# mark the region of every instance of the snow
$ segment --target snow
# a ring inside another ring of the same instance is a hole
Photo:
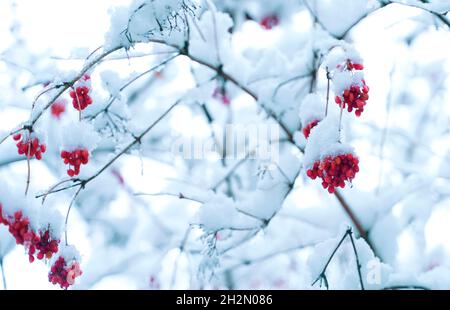
[[[62,138],[62,143],[61,150],[72,151],[77,149],[81,149],[85,148],[91,151],[95,149],[100,140],[99,136],[91,123],[84,121],[75,121],[64,125],[64,126],[61,132]]]
[[[315,162],[329,156],[333,156],[345,154],[354,154],[354,150],[351,146],[341,142],[341,133],[339,127],[339,117],[336,113],[331,113],[312,129],[306,145],[303,164],[306,169],[313,166],[314,162]]]
[[[313,0],[315,1],[308,0],[308,3],[312,10],[318,17],[318,18],[328,31],[334,35],[339,36],[343,35],[352,25],[365,15],[369,13],[379,5],[376,1],[358,0],[346,1],[348,0]],[[338,18],[335,12],[340,12],[341,16],[346,18]]]
[[[302,127],[306,126],[313,121],[317,120],[321,120],[324,116],[326,103],[324,99],[320,97],[320,95],[316,93],[306,95],[300,106],[299,110],[299,114],[301,121]]]
[[[332,81],[332,86],[333,92],[337,95],[341,95],[345,90],[350,88],[353,85],[362,87],[363,85],[364,76],[362,71],[357,71],[353,72],[347,71],[338,71],[333,74]]]
[[[73,246],[69,245],[61,244],[59,248],[58,255],[56,255],[53,259],[55,262],[58,258],[59,257],[63,257],[65,260],[68,266],[70,262],[75,261],[80,262],[81,258],[80,254],[77,249]]]
[[[123,46],[128,49],[138,42],[147,42],[152,39],[159,39],[165,37],[173,31],[178,32],[179,28],[173,28],[175,24],[182,23],[182,18],[183,14],[182,9],[183,5],[189,5],[189,1],[177,0],[155,0],[139,1],[135,0],[128,8],[120,7],[113,10],[111,20],[111,27],[105,37],[105,50],[119,46]]]

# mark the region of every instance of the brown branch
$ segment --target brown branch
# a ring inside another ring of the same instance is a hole
[[[360,236],[368,242],[368,236],[367,232],[363,227],[359,220],[354,213],[342,195],[337,189],[334,194],[335,194],[335,196],[338,200],[342,207],[349,217],[357,230]]]

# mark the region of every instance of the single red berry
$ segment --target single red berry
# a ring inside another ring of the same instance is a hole
[[[62,102],[58,101],[58,102],[53,103],[51,107],[51,113],[55,118],[60,119],[62,113],[64,113],[66,109],[64,102]]]
[[[278,16],[274,14],[270,15],[268,15],[262,18],[260,22],[260,24],[264,29],[269,30],[270,30],[276,26],[279,25],[280,21]]]

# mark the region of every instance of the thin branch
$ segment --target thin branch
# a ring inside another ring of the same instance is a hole
[[[119,92],[121,92],[137,80],[147,74],[154,71],[162,66],[166,65],[168,63],[180,55],[178,52],[177,54],[170,57],[166,59],[157,65],[141,73],[127,82],[119,88]],[[110,108],[117,98],[116,96],[113,96],[105,107],[96,113],[92,115],[89,116],[89,119],[93,119],[95,118],[102,113],[104,113],[108,112],[109,107]]]
[[[66,90],[74,85],[78,80],[82,78],[87,71],[88,71],[98,63],[104,58],[114,52],[122,48],[122,46],[118,46],[116,47],[104,52],[100,55],[91,61],[87,63],[81,71],[69,82],[65,82],[57,87],[55,89],[59,89],[55,95],[51,98],[43,108],[34,115],[30,122],[29,126],[33,127],[34,125],[40,118],[47,109],[62,95]]]
[[[70,203],[66,214],[65,223],[65,230],[64,228],[65,236],[65,244],[68,245],[68,232],[67,234],[68,228],[68,221],[71,209],[77,197],[81,191],[84,187],[82,186],[81,185],[75,193]]]
[[[332,259],[348,235],[350,230],[348,229],[343,236],[331,254],[323,268],[321,272],[314,282],[311,284],[312,286],[320,280],[321,281],[323,280],[327,289],[329,288],[328,283],[328,281],[325,273],[328,267],[328,266],[332,260]]]
[[[133,146],[141,142],[142,138],[155,126],[176,106],[181,102],[181,98],[173,104],[159,117],[148,127],[139,135],[134,137],[133,141],[130,143],[123,149],[118,153],[98,171],[87,179],[78,179],[74,181],[76,183],[57,189],[51,190],[44,194],[37,195],[36,198],[39,198],[44,196],[62,191],[79,186],[83,188],[90,182],[100,175],[102,173],[110,166],[119,158],[124,154],[128,152]]]
[[[351,242],[354,253],[357,266],[357,270],[361,288],[361,290],[365,290],[362,278],[361,269],[361,265],[359,260],[359,256],[357,251],[353,236],[353,232],[350,228],[349,235]]]
[[[0,271],[2,274],[2,278],[3,286],[4,290],[7,290],[7,285],[5,273],[4,266],[3,257],[0,257]]]
[[[195,198],[189,197],[184,194],[180,192],[178,194],[174,193],[166,192],[161,192],[159,193],[135,193],[132,195],[137,196],[171,196],[176,197],[180,199],[183,199],[192,201],[196,202],[201,203],[203,204],[204,202],[199,200]]]
[[[392,285],[394,286],[390,286],[382,288],[382,290],[419,290],[432,290],[429,288],[424,286],[418,285]]]

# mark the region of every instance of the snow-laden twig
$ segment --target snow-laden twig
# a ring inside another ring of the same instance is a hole
[[[362,278],[361,270],[361,266],[359,260],[359,256],[356,247],[354,243],[354,240],[352,235],[353,233],[351,228],[348,228],[341,239],[340,240],[328,259],[319,275],[316,279],[311,285],[313,286],[319,281],[320,281],[320,285],[322,284],[322,280],[327,290],[328,288],[329,290],[329,285],[328,280],[326,274],[327,269],[333,258],[347,237],[349,237],[351,241],[355,257],[355,259],[357,266],[357,271],[360,284],[361,288],[361,290],[365,290]]]

